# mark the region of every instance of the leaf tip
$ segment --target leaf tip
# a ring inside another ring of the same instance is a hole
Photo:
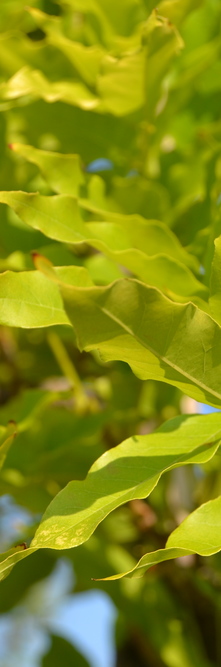
[[[31,254],[31,255],[35,268],[42,270],[42,267],[48,267],[53,268],[53,264],[43,255],[40,253],[36,251],[32,251]]]
[[[32,257],[34,263],[39,257],[40,259],[41,255],[41,254],[36,251],[32,251],[31,253],[31,257]]]
[[[31,254],[34,265],[36,269],[57,283],[58,282],[56,274],[54,270],[54,267],[52,263],[48,258],[34,250]]]
[[[26,542],[23,542],[21,543],[17,545],[16,544],[16,548],[22,547],[21,548],[21,549],[26,550],[28,547]]]

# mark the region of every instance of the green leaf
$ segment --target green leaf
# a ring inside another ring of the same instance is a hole
[[[133,274],[143,282],[157,287],[169,296],[175,300],[179,300],[179,296],[183,297],[187,300],[192,297],[193,302],[198,299],[202,308],[207,308],[202,300],[207,298],[208,294],[207,288],[198,281],[189,269],[179,262],[163,253],[158,252],[155,256],[149,257],[141,250],[133,247],[130,240],[120,226],[109,223],[90,223],[86,226],[88,235],[87,242],[96,247],[118,263],[124,266]],[[129,249],[120,249],[120,245],[125,245]],[[147,227],[145,236],[147,237],[149,231]],[[97,235],[97,242],[92,238]],[[142,244],[142,236],[139,243]]]
[[[143,498],[148,496],[156,485],[164,472],[181,465],[206,462],[212,458],[218,449],[221,437],[221,417],[219,413],[204,416],[178,417],[164,424],[152,434],[144,436],[133,436],[116,447],[104,453],[93,465],[84,481],[74,481],[69,483],[54,499],[48,507],[29,549],[25,549],[17,547],[0,556],[0,580],[9,574],[13,566],[22,559],[33,553],[40,548],[64,549],[80,545],[87,540],[101,521],[113,510],[124,503],[135,498]],[[167,553],[168,557],[175,557],[173,548]]]
[[[146,554],[140,559],[134,568],[127,572],[109,577],[106,579],[117,579],[127,575],[141,576],[152,566],[171,559],[178,558],[195,553],[207,557],[221,551],[221,496],[202,505],[192,513],[172,532],[167,541],[165,549]]]
[[[161,107],[162,101],[164,107],[164,89],[163,85],[171,60],[177,55],[184,45],[183,40],[176,29],[175,25],[162,16],[158,16],[158,10],[153,10],[144,27],[143,40],[147,45],[147,63],[145,80],[146,98],[146,107],[147,117],[154,123],[157,114],[161,112]],[[159,107],[156,105],[159,101]]]
[[[11,149],[30,162],[36,165],[40,170],[43,176],[55,193],[62,194],[69,194],[74,196],[78,194],[80,186],[84,184],[84,176],[81,167],[79,155],[66,155],[54,152],[40,150],[23,144],[14,143],[10,145]]]
[[[53,103],[60,101],[73,105],[86,110],[95,110],[99,112],[107,111],[117,116],[123,116],[132,112],[143,106],[145,101],[144,90],[144,76],[145,56],[143,52],[135,55],[129,55],[121,60],[107,57],[103,75],[98,78],[98,93],[94,94],[85,84],[80,81],[61,80],[56,82],[52,82],[38,69],[33,69],[27,65],[14,74],[9,81],[0,84],[0,99],[11,101],[31,95],[33,99],[42,99],[49,103]]]
[[[204,298],[208,298],[208,289],[197,280],[188,267],[184,265],[185,259],[190,266],[192,258],[180,247],[175,236],[160,222],[142,220],[139,216],[113,216],[117,222],[93,222],[85,224],[85,240],[131,271],[135,275],[147,284],[156,286],[176,300],[176,295]],[[108,211],[105,215],[108,219]]]
[[[87,47],[78,42],[74,42],[62,35],[53,34],[51,30],[48,33],[48,41],[61,51],[69,60],[87,85],[91,86],[95,86],[99,71],[102,67],[102,63],[105,56],[107,57],[104,50],[98,45]]]
[[[121,59],[113,58],[108,57],[103,66],[104,74],[98,78],[98,93],[103,104],[104,109],[118,116],[129,114],[143,107],[145,103],[145,51],[139,51],[139,53],[133,54]]]
[[[210,297],[209,302],[212,315],[217,322],[221,325],[221,235],[213,241],[215,246],[211,270],[210,289]]]
[[[33,540],[31,546],[36,547],[48,547],[58,549],[70,548],[81,544],[88,539],[100,522],[113,510],[120,505],[135,498],[144,498],[149,495],[158,482],[162,474],[172,468],[189,463],[205,462],[213,456],[218,448],[221,436],[221,414],[213,414],[205,418],[201,416],[189,417],[178,417],[169,421],[152,434],[145,436],[134,436],[102,455],[93,465],[84,481],[72,481],[56,496],[47,509]]]
[[[53,16],[53,17],[34,7],[30,7],[28,10],[31,14],[39,27],[43,29],[47,36],[47,42],[63,53],[78,72],[84,81],[90,86],[95,85],[102,61],[106,54],[103,48],[97,45],[88,47],[78,41],[73,41],[63,34],[61,21],[57,17]]]
[[[81,218],[77,200],[69,196],[59,195],[51,197],[42,196],[37,193],[9,192],[0,192],[0,202],[8,204],[25,223],[31,227],[40,231],[50,238],[68,243],[81,243],[85,241],[84,226]]]
[[[60,48],[87,82],[88,86],[83,82],[65,77],[57,81],[50,81],[40,69],[34,69],[28,64],[17,71],[8,81],[1,83],[0,88],[0,97],[4,100],[12,101],[22,97],[30,96],[34,99],[42,98],[49,103],[60,101],[75,105],[86,110],[94,110],[100,113],[104,112],[113,114],[119,117],[127,115],[145,107],[150,118],[154,117],[155,108],[161,94],[162,83],[171,60],[183,45],[182,40],[175,28],[167,19],[158,16],[154,11],[144,25],[140,24],[139,29],[133,31],[126,41],[122,40],[122,48],[121,57],[112,53],[105,53],[101,50],[92,48],[91,63],[87,68],[87,63],[90,59],[90,49],[78,44],[78,39],[76,46],[58,30],[56,20],[46,20],[46,31],[48,35],[48,42],[54,46]],[[111,36],[112,29],[103,9],[99,8],[98,15],[102,22],[105,31]],[[43,17],[34,11],[34,15],[44,21]],[[157,48],[152,48],[155,43]]]
[[[0,301],[0,323],[9,326],[27,328],[51,326],[57,324],[70,324],[67,316],[64,310],[62,300],[57,285],[38,271],[31,271],[16,273],[8,271],[0,275],[0,288],[1,292]],[[85,268],[79,267],[68,267],[59,267],[55,269],[58,280],[63,280],[76,285],[90,285],[92,281]]]
[[[56,82],[49,81],[41,71],[37,69],[33,69],[27,65],[16,72],[8,82],[0,84],[0,99],[11,101],[30,95],[33,100],[38,99],[42,99],[49,103],[54,103],[60,100],[69,104],[77,106],[82,109],[95,110],[101,110],[101,104],[98,98],[82,83],[77,81],[73,82],[67,80],[63,80]]]
[[[101,39],[111,45],[120,35],[124,36],[127,35],[131,36],[131,33],[139,20],[145,19],[146,15],[145,9],[140,4],[137,0],[124,0],[119,4],[118,0],[115,0],[110,4],[109,0],[69,0],[69,4],[74,7],[74,10],[83,13],[85,23],[87,19],[90,24],[91,14],[96,17],[99,27],[97,31],[97,42]],[[92,24],[94,28],[94,19]]]
[[[202,0],[182,0],[182,2],[179,0],[162,0],[158,5],[158,9],[160,14],[167,17],[177,25],[181,24],[186,17],[187,17],[190,12],[194,11],[202,4]]]
[[[66,312],[75,330],[79,348],[87,350],[98,349],[105,360],[121,360],[127,362],[140,379],[151,379],[160,380],[178,387],[183,392],[199,401],[204,401],[216,407],[221,407],[221,381],[220,376],[221,340],[221,328],[205,313],[191,303],[184,305],[173,303],[157,290],[130,279],[120,280],[105,288],[74,289],[65,285],[60,286]]]
[[[6,428],[4,427],[0,427],[0,471],[3,466],[9,450],[11,446],[16,435],[16,426],[14,422],[10,422]]]
[[[221,496],[204,504],[198,508],[186,518],[170,536],[167,542],[167,548],[175,548],[189,549],[203,556],[209,556],[218,552],[221,548]]]
[[[26,548],[22,545],[17,546],[19,547],[15,547],[4,553],[0,554],[0,581],[6,578],[10,573],[14,566],[14,565],[28,556],[35,553],[36,549],[30,548]]]
[[[166,224],[157,220],[146,219],[140,215],[128,215],[113,213],[112,211],[102,210],[95,206],[88,200],[80,200],[80,204],[87,210],[91,211],[97,219],[101,219],[106,224],[111,222],[121,229],[120,234],[120,238],[123,234],[130,239],[131,248],[142,250],[146,255],[151,257],[162,252],[169,257],[174,259],[185,265],[195,272],[199,272],[199,263],[196,257],[190,254],[181,244],[178,238]]]
[[[130,218],[124,227],[124,217],[117,217],[119,224],[111,222],[92,222],[85,224],[82,219],[77,202],[73,197],[63,195],[50,197],[19,192],[1,192],[0,201],[9,205],[24,222],[54,239],[68,243],[79,243],[86,242],[105,254],[111,259],[123,265],[144,282],[156,286],[175,300],[179,300],[178,295],[188,301],[190,297],[205,310],[207,305],[199,301],[199,297],[207,298],[207,288],[198,281],[188,268],[180,262],[180,258],[188,258],[188,254],[179,246],[171,232],[166,232],[164,226],[159,223],[150,222],[146,224],[139,217],[137,221],[137,231],[133,230],[135,220]],[[163,242],[165,238],[171,257],[166,255]],[[165,252],[160,253],[160,241]],[[152,254],[157,250],[157,255]],[[145,251],[143,253],[142,244]]]

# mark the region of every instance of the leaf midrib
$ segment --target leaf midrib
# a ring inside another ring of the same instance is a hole
[[[151,346],[146,344],[144,340],[138,335],[133,332],[134,331],[118,318],[111,313],[108,309],[104,308],[97,303],[96,302],[97,307],[112,320],[116,322],[119,326],[128,333],[134,338],[144,347],[149,350],[152,354],[165,364],[170,367],[181,375],[185,377],[193,384],[198,386],[205,391],[209,393],[213,396],[217,398],[221,401],[221,394],[209,387],[186,371],[180,368],[173,362],[163,355],[154,350]],[[196,307],[191,301],[187,303],[190,303],[196,310]],[[162,294],[157,288],[156,291]],[[162,295],[165,299],[166,301],[166,296]]]
[[[148,497],[154,488],[155,488],[163,474],[176,467],[182,462],[183,453],[177,457],[173,463],[166,467],[163,467],[160,471],[153,473],[150,477],[145,479],[132,487],[121,493],[120,498],[120,502],[116,504],[116,508],[123,505],[125,501],[125,496],[127,499],[128,492],[138,491],[141,486],[155,478],[157,478],[151,490],[147,495],[141,497]],[[56,536],[57,538],[62,532],[62,537],[66,534],[71,530],[76,529],[82,521],[86,521],[90,520],[93,515],[95,515],[104,509],[105,509],[105,513],[103,518],[98,520],[96,524],[90,533],[88,537],[87,537],[81,541],[79,541],[77,546],[85,542],[93,533],[101,522],[112,510],[109,511],[109,507],[112,507],[113,501],[108,500],[108,503],[104,504],[102,508],[97,508],[90,512],[89,516],[84,519],[80,519],[75,523],[65,529],[61,529]],[[50,516],[42,519],[42,523],[39,527],[44,525],[44,521],[50,520],[54,516]],[[197,447],[187,453],[187,457],[196,450],[198,449],[199,445]],[[86,508],[80,509],[78,507],[78,511],[75,515],[81,512],[86,510]],[[221,434],[221,429],[212,435],[214,438],[217,434]],[[192,463],[189,461],[184,461],[182,465],[187,465]],[[90,475],[93,471],[89,471],[89,472],[85,480],[89,479]],[[44,541],[46,545],[46,543],[50,542],[51,537],[50,537]],[[216,441],[208,444],[215,445]],[[217,447],[218,449],[219,438],[217,441]],[[36,544],[37,548],[38,546],[37,542]],[[135,497],[137,498],[137,494]],[[35,536],[33,540],[35,540]]]
[[[64,309],[53,306],[48,306],[48,305],[35,302],[30,302],[26,300],[13,297],[9,296],[5,297],[0,297],[0,301],[4,302],[10,300],[10,301],[14,301],[19,304],[26,306],[26,305],[34,307],[34,308],[47,309],[51,311],[57,311],[65,315],[65,311]]]

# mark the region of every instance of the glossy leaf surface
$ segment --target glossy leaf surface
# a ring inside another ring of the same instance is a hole
[[[143,285],[137,281],[127,280],[119,281],[106,288],[94,288],[82,290],[75,290],[62,284],[61,291],[67,314],[74,327],[80,349],[98,349],[105,360],[120,359],[130,364],[135,373],[142,379],[152,378],[173,384],[197,400],[203,400],[218,407],[221,405],[221,390],[217,374],[219,354],[218,350],[221,343],[221,328],[205,313],[192,304],[182,305],[171,302],[158,291]],[[92,322],[89,329],[88,321]]]
[[[151,435],[142,437],[134,436],[109,452],[105,453],[92,467],[85,482],[71,482],[56,498],[48,508],[38,529],[32,544],[35,548],[41,546],[61,549],[76,546],[85,541],[107,514],[120,505],[134,498],[143,498],[149,495],[158,482],[162,473],[178,465],[196,462],[204,462],[212,457],[219,446],[221,415],[212,415],[207,421],[204,417],[178,418],[161,427],[158,432]]]
[[[150,553],[143,556],[137,564],[131,571],[118,576],[109,577],[112,579],[116,579],[126,575],[142,576],[142,574],[150,568],[163,562],[171,559],[180,558],[194,553],[207,557],[217,553],[221,550],[220,526],[221,524],[221,496],[198,508],[191,514],[170,535],[165,549]]]

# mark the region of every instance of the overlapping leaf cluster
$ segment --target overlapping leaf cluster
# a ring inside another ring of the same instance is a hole
[[[180,393],[221,410],[221,251],[220,192],[221,156],[220,93],[221,9],[218,1],[161,0],[156,9],[149,0],[101,0],[61,0],[57,4],[34,2],[27,8],[20,2],[3,2],[0,10],[4,29],[0,45],[2,68],[0,91],[2,160],[0,165],[1,195],[0,319],[2,330],[4,397],[10,399],[0,410],[2,427],[0,457],[3,493],[11,493],[18,502],[42,517],[28,549],[16,546],[1,556],[0,568],[3,579],[16,563],[41,548],[60,550],[81,546],[109,513],[115,510],[116,522],[121,521],[120,506],[127,503],[136,516],[136,502],[146,498],[155,488],[163,474],[190,463],[199,471],[208,460],[208,481],[215,475],[217,486],[211,494],[204,485],[198,496],[199,506],[189,503],[190,514],[177,528],[172,520],[168,541],[153,540],[148,546],[115,557],[115,547],[104,546],[109,525],[80,550],[83,565],[91,545],[95,555],[101,539],[104,559],[94,574],[117,579],[130,572],[139,575],[157,563],[189,554],[208,556],[221,551],[221,503],[218,468],[221,425],[220,413],[207,416],[180,415]],[[197,648],[194,663],[186,648],[186,665],[211,665]],[[160,648],[163,664],[172,665],[165,649]],[[125,515],[126,533],[132,531],[131,517]],[[17,421],[17,439],[14,425],[6,426],[10,419]],[[164,513],[164,501],[155,501]],[[59,365],[62,378],[56,380]]]

